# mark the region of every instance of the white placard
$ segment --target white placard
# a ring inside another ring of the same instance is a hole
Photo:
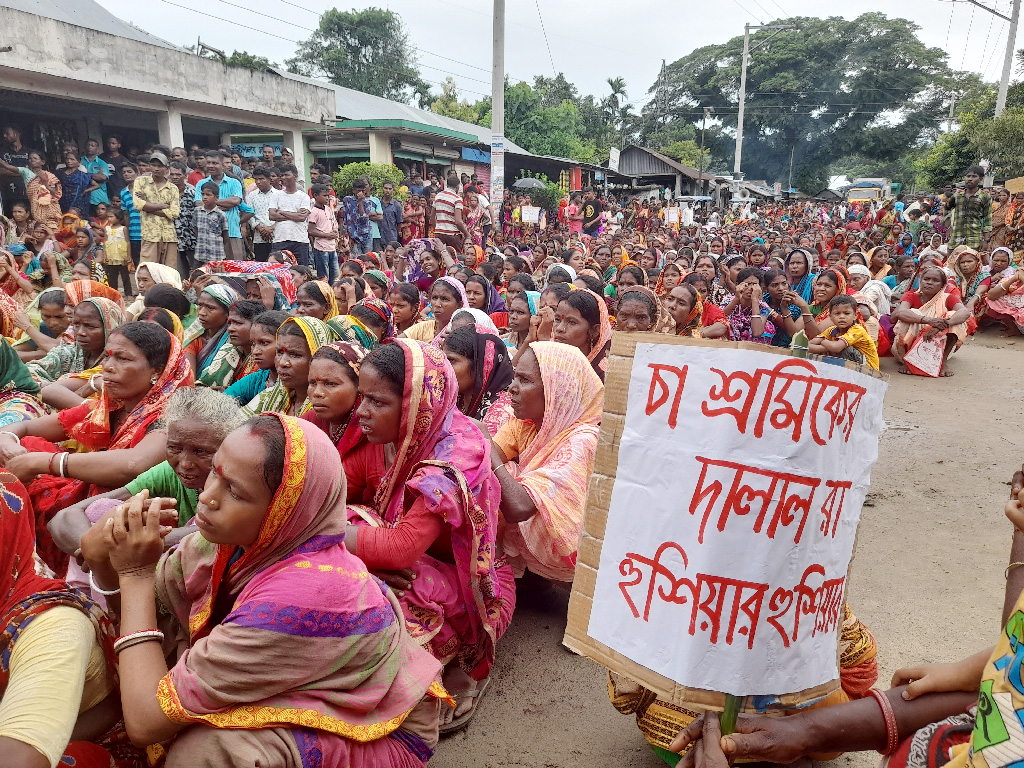
[[[668,224],[675,224],[679,222],[680,214],[680,208],[672,206],[664,209],[665,217],[665,222]]]
[[[642,343],[636,347],[588,634],[595,640],[680,685],[742,696],[781,695],[821,686],[838,678],[837,647],[842,622],[844,591],[862,505],[877,452],[886,382],[841,366],[746,349]]]
[[[521,209],[521,219],[522,223],[539,224],[540,218],[540,207],[534,206],[523,206]]]

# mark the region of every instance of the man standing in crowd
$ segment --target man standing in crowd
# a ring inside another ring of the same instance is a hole
[[[370,227],[369,206],[367,201],[368,193],[368,181],[364,178],[359,178],[353,184],[353,194],[343,197],[342,206],[343,224],[349,235],[351,247],[351,257],[358,258],[370,250]]]
[[[264,166],[258,166],[253,172],[253,178],[256,188],[249,192],[246,198],[246,202],[254,211],[251,225],[253,229],[253,247],[256,260],[264,262],[268,260],[274,240],[275,222],[270,219],[269,212],[275,196],[278,192],[271,186],[269,170]]]
[[[22,143],[20,130],[12,125],[8,125],[3,128],[2,137],[6,146],[0,156],[0,175],[3,179],[0,189],[3,205],[3,213],[9,216],[14,202],[25,199],[27,195],[26,190],[26,184],[18,168],[27,168],[29,151]]]
[[[403,206],[394,199],[394,184],[390,181],[385,181],[382,186],[381,207],[382,218],[379,224],[381,249],[389,243],[399,241],[399,228],[403,218]]]
[[[224,168],[224,153],[220,150],[209,150],[206,154],[207,176],[196,185],[196,202],[202,202],[202,186],[207,181],[211,181],[218,186],[219,196],[215,206],[224,213],[227,220],[230,251],[226,258],[237,260],[245,260],[245,251],[241,236],[239,213],[239,206],[243,198],[243,191],[240,181],[226,174]]]
[[[307,193],[297,187],[298,176],[296,167],[289,163],[280,169],[283,186],[281,190],[275,191],[269,207],[269,220],[275,222],[273,240],[275,250],[290,250],[300,266],[310,266],[308,219],[310,211],[310,199]]]
[[[150,175],[137,178],[132,189],[133,205],[140,213],[142,241],[140,262],[156,262],[178,269],[178,243],[174,223],[180,214],[179,189],[167,179],[169,159],[162,152],[154,152],[149,156]]]
[[[97,139],[88,139],[86,154],[81,160],[82,169],[90,174],[94,182],[99,185],[90,193],[90,215],[94,215],[98,204],[109,204],[109,199],[107,191],[107,182],[111,173],[109,164],[99,157],[100,143]]]
[[[966,171],[963,189],[957,191],[948,202],[951,213],[951,234],[949,246],[951,251],[958,246],[965,245],[976,250],[981,248],[992,228],[992,201],[990,195],[979,188],[984,175],[984,169],[979,166],[972,166]]]
[[[601,219],[602,207],[593,188],[589,188],[586,193],[582,211],[582,229],[584,233],[592,237],[596,236],[601,223]]]
[[[262,147],[261,153],[263,162],[265,165],[272,166],[275,161],[275,151],[272,145],[266,144]]]
[[[116,198],[122,210],[128,213],[129,221],[128,227],[130,251],[133,264],[138,266],[141,256],[141,214],[134,206],[133,187],[138,175],[138,169],[132,163],[125,161],[120,168],[121,181],[125,183]]]
[[[368,195],[363,204],[367,207],[370,220],[370,234],[371,250],[378,253],[382,250],[380,230],[380,223],[383,218],[381,200],[373,194],[372,183],[368,183],[367,191]]]
[[[431,212],[431,222],[436,235],[444,244],[452,247],[459,251],[463,249],[468,232],[463,220],[463,211],[464,207],[462,198],[458,193],[459,177],[453,172],[448,174],[446,188],[435,195]]]
[[[177,241],[179,261],[179,271],[186,275],[190,273],[192,268],[192,258],[195,246],[196,234],[192,226],[194,218],[193,213],[195,206],[195,188],[186,182],[186,177],[188,170],[184,162],[172,160],[168,172],[168,180],[177,188],[179,195],[179,216],[174,220],[174,224]]]
[[[207,176],[206,167],[206,160],[204,152],[200,151],[194,155],[192,166],[195,170],[192,170],[188,175],[186,180],[189,185],[194,187]]]
[[[100,156],[108,165],[109,171],[107,185],[107,192],[110,199],[118,197],[126,185],[121,169],[129,161],[119,152],[121,145],[119,137],[112,135],[106,139],[107,153]]]

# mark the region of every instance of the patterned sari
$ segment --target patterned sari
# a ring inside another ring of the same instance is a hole
[[[169,747],[168,760],[175,765],[257,764],[260,756],[272,755],[270,765],[289,766],[412,767],[426,765],[437,741],[438,699],[450,700],[438,681],[441,666],[413,642],[398,619],[400,608],[394,594],[345,548],[345,482],[340,460],[328,438],[311,423],[278,415],[285,432],[284,477],[270,504],[255,543],[244,549],[212,544],[199,533],[187,537],[160,560],[156,580],[159,622],[172,648],[188,648],[159,683],[156,697],[165,715],[174,722],[201,724],[181,731]],[[221,604],[228,612],[221,620],[216,615]]]
[[[111,399],[106,390],[96,399],[87,400],[80,405],[60,412],[58,417],[68,437],[90,451],[129,449],[141,442],[159,419],[171,395],[181,386],[193,386],[193,373],[180,343],[172,334],[168,334],[171,340],[171,348],[167,364],[143,399],[121,421],[116,430],[112,430],[110,415],[121,409],[121,403]],[[28,488],[36,514],[37,550],[41,558],[60,576],[67,572],[68,555],[60,551],[45,527],[57,512],[90,496],[106,492],[110,489],[70,477],[66,478],[44,474],[31,481]],[[30,451],[58,452],[58,447],[39,437],[24,437],[21,443]]]
[[[42,358],[28,363],[28,370],[35,380],[41,384],[52,383],[63,377],[71,375],[89,375],[100,372],[100,364],[85,369],[85,352],[77,342],[73,340],[68,343],[63,343],[55,347]],[[88,298],[83,301],[92,304],[98,312],[104,326],[104,346],[114,328],[125,322],[124,314],[120,308],[110,300],[103,298]]]
[[[349,521],[393,530],[413,506],[421,505],[444,521],[444,531],[439,539],[450,537],[453,563],[425,554],[415,563],[416,580],[401,600],[409,633],[445,665],[452,661],[478,682],[487,678],[493,665],[495,644],[510,622],[515,602],[515,589],[511,571],[498,556],[497,544],[500,486],[490,467],[490,444],[477,427],[455,407],[459,389],[451,366],[439,348],[409,339],[396,339],[406,358],[403,409],[396,457],[377,487],[372,508],[349,505]]]
[[[267,273],[275,278],[287,301],[289,308],[296,300],[296,289],[288,265],[270,262],[260,262],[225,260],[208,262],[201,267],[202,271],[208,274],[233,273],[252,275]],[[286,306],[279,309],[287,309]]]
[[[291,407],[294,393],[283,386],[279,378],[275,384],[262,392],[242,410],[245,415],[250,416],[262,413],[286,413]],[[325,322],[315,318],[303,317],[293,317],[285,321],[282,326],[293,323],[299,326],[307,343],[311,357],[322,346],[339,340],[335,330]],[[311,405],[307,396],[295,414],[301,416],[310,410]],[[277,334],[280,336],[280,327]]]
[[[547,579],[566,582],[573,580],[588,491],[589,479],[594,463],[603,403],[604,385],[577,348],[556,342],[533,342],[530,347],[539,364],[544,389],[545,411],[541,426],[514,418],[505,424],[494,439],[507,455],[518,457],[505,468],[526,489],[537,508],[537,514],[522,523],[502,526],[502,545],[517,576],[528,569]]]
[[[224,325],[206,342],[196,356],[196,385],[225,387],[234,381],[234,375],[241,361],[241,351],[228,342],[227,320]],[[203,289],[202,293],[207,294],[227,310],[240,298],[235,290],[223,284],[212,284]],[[197,318],[185,331],[184,342],[186,347],[204,334],[206,330]]]
[[[116,633],[105,613],[90,599],[61,580],[45,578],[35,574],[33,553],[35,534],[32,508],[27,490],[15,476],[5,470],[0,470],[0,556],[0,700],[9,685],[11,655],[20,635],[34,619],[52,608],[69,607],[81,612],[90,620],[107,663],[107,675],[116,682],[117,672],[113,646]],[[126,768],[145,765],[142,753],[129,745],[121,722],[96,744],[70,742],[59,765],[77,765],[89,768],[96,766]]]

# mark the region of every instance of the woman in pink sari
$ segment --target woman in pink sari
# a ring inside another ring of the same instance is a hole
[[[489,462],[490,444],[477,427],[457,409],[458,385],[454,371],[440,348],[404,338],[374,349],[362,362],[359,374],[360,403],[355,415],[369,446],[352,452],[345,460],[346,473],[354,487],[375,488],[372,507],[350,506],[346,544],[371,570],[384,571],[389,584],[398,590],[410,634],[445,666],[443,684],[458,702],[455,711],[442,711],[442,733],[467,726],[488,683],[497,640],[510,623],[516,597],[511,569],[497,556],[497,534],[500,488]],[[389,463],[384,447],[394,445],[395,456]]]
[[[119,596],[121,698],[128,733],[134,743],[166,755],[166,766],[268,765],[295,768],[316,765],[325,768],[415,767],[426,765],[436,743],[440,701],[449,699],[438,683],[440,665],[405,632],[397,599],[344,545],[345,482],[337,452],[325,434],[312,424],[278,414],[263,414],[228,435],[214,456],[214,468],[198,501],[197,530],[164,556],[162,539],[176,514],[166,500],[148,500],[144,492],[114,510],[83,537],[82,548],[97,586]],[[168,671],[164,651],[178,658]]]

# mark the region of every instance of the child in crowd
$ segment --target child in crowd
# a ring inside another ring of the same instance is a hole
[[[132,266],[129,244],[128,221],[128,214],[122,210],[106,209],[105,205],[99,204],[97,208],[97,216],[99,216],[101,205],[105,211],[106,223],[104,230],[106,238],[105,253],[105,268],[110,286],[118,290],[126,297],[132,295],[132,287],[130,277]]]
[[[216,183],[209,181],[201,185],[201,205],[194,209],[194,229],[197,237],[194,258],[196,264],[204,264],[208,262],[224,260],[230,251],[227,220],[224,212],[217,207],[217,201],[219,197],[219,188]]]
[[[313,239],[312,256],[318,279],[327,281],[332,286],[339,273],[337,247],[340,239],[338,222],[334,213],[329,207],[330,199],[330,188],[324,184],[313,184],[310,190],[313,206],[307,219],[309,236]]]
[[[865,327],[859,322],[857,302],[853,296],[843,294],[835,297],[829,303],[829,318],[834,324],[828,328],[820,335],[810,340],[809,349],[811,353],[840,358],[867,365],[876,370],[880,369],[876,345]]]

